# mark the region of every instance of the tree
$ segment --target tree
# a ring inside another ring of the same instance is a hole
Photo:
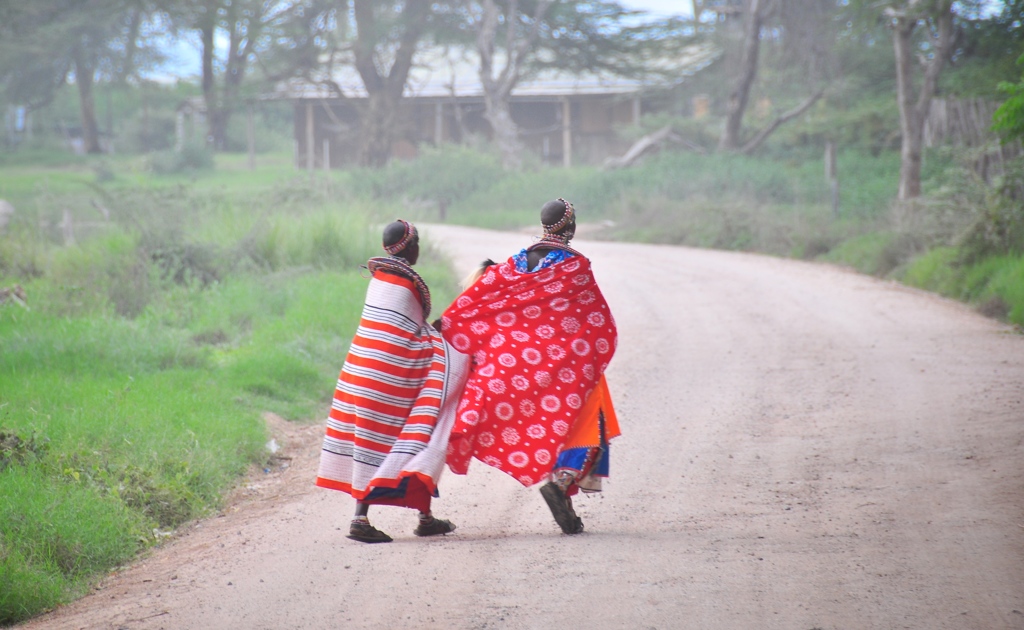
[[[1005,80],[998,82],[997,89],[1007,98],[993,115],[993,130],[1000,134],[1005,141],[1024,140],[1024,72],[1019,81]],[[1001,13],[992,20],[993,28],[1003,36],[991,37],[991,31],[987,32],[988,40],[994,39],[1004,44],[993,52],[998,56],[1006,55],[1011,49],[1017,51],[1024,49],[1024,29],[1019,28],[1024,20],[1024,0],[1007,0]],[[1016,58],[1016,66],[1020,71],[1024,71],[1024,53]]]
[[[431,6],[426,0],[409,0],[404,3],[389,4],[367,0],[353,0],[356,35],[354,46],[355,66],[365,86],[368,98],[362,117],[363,137],[360,149],[360,163],[369,166],[382,167],[389,159],[402,97],[418,44],[427,31]]]
[[[60,87],[73,78],[79,96],[83,144],[85,152],[96,153],[101,151],[93,90],[97,79],[124,80],[136,73],[142,27],[154,8],[145,0],[36,0],[23,3],[9,3],[3,10],[3,28],[0,34],[0,75],[8,101],[27,102],[34,108],[49,102]]]
[[[298,78],[326,87],[338,99],[347,101],[358,110],[360,118],[359,164],[373,167],[383,166],[390,158],[392,144],[402,131],[400,116],[404,92],[417,50],[424,39],[434,33],[440,16],[448,12],[448,4],[423,0],[392,1],[352,0],[295,0],[275,28],[275,46],[271,54],[260,60],[269,79],[277,81]],[[355,68],[366,92],[366,99],[354,99],[338,81],[337,71],[344,66]]]
[[[804,113],[824,95],[824,89],[819,87],[795,107],[777,117],[763,127],[748,140],[744,140],[743,123],[753,87],[758,76],[763,34],[770,21],[777,39],[781,40],[784,57],[802,66],[818,65],[827,55],[822,54],[819,35],[828,32],[827,19],[834,10],[834,2],[819,0],[790,0],[784,3],[777,0],[727,0],[715,3],[694,1],[695,17],[712,11],[724,22],[725,38],[729,39],[735,29],[729,26],[742,19],[742,31],[734,44],[739,48],[735,82],[727,100],[724,126],[719,141],[719,150],[753,153],[780,126]],[[827,70],[819,69],[806,74],[804,82],[819,82],[828,76]]]
[[[469,29],[475,32],[475,45],[480,58],[479,74],[485,97],[485,116],[491,126],[506,168],[517,169],[521,162],[521,146],[516,125],[510,113],[510,98],[519,81],[533,73],[549,69],[612,74],[637,78],[659,74],[648,62],[655,56],[679,45],[680,35],[657,22],[637,23],[638,13],[626,9],[616,2],[602,1],[594,2],[538,0],[485,0],[468,4]]]
[[[167,15],[178,31],[193,32],[199,37],[201,62],[201,85],[206,113],[208,143],[216,150],[221,151],[227,149],[227,131],[231,116],[236,108],[251,65],[258,54],[269,47],[271,28],[292,5],[286,2],[268,2],[264,0],[180,0],[167,3]],[[227,41],[227,47],[222,57],[218,58],[218,41]]]
[[[41,107],[50,102],[59,88],[65,84],[71,71],[71,59],[69,55],[46,55],[52,41],[62,39],[62,33],[53,33],[58,29],[54,25],[62,9],[55,3],[41,3],[6,3],[0,6],[0,81],[3,87],[5,102],[27,105],[31,109]]]
[[[1024,75],[1018,83],[1004,82],[999,83],[999,89],[1007,95],[1007,99],[996,111],[993,116],[993,129],[1007,141],[1018,139],[1024,139]],[[1018,65],[1024,68],[1024,54],[1017,59]]]
[[[734,150],[740,147],[740,132],[749,97],[750,90],[756,78],[761,35],[761,29],[771,4],[770,0],[750,0],[743,11],[744,21],[741,56],[738,76],[734,87],[728,98],[726,109],[726,118],[719,144],[721,150]]]
[[[526,69],[529,55],[540,34],[542,21],[552,0],[537,0],[532,14],[520,11],[518,0],[511,0],[501,9],[494,0],[485,0],[479,8],[480,14],[477,20],[476,46],[480,57],[479,75],[485,96],[485,117],[491,126],[506,169],[518,169],[521,164],[521,147],[516,126],[511,116],[510,107],[511,93]],[[495,77],[495,51],[500,17],[505,27],[504,63]]]
[[[928,2],[917,0],[907,0],[884,8],[884,13],[889,21],[892,33],[896,63],[897,85],[897,99],[900,113],[901,147],[901,163],[898,198],[904,200],[916,198],[921,194],[921,175],[924,126],[942,69],[949,58],[953,43],[953,0],[935,0]],[[917,49],[914,34],[921,29],[927,30],[928,40],[921,59],[924,71],[922,80],[915,93],[913,71]]]

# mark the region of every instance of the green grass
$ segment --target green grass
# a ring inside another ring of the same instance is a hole
[[[0,483],[4,491],[0,504],[0,625],[14,623],[83,593],[91,576],[129,560],[144,544],[146,533],[143,519],[115,497],[92,488],[40,474],[35,466],[10,468],[0,473]]]
[[[86,177],[72,165],[51,169],[69,185],[62,193],[36,193],[0,242],[0,287],[18,283],[26,288],[30,310],[8,305],[0,313],[0,623],[17,622],[83,593],[94,578],[160,540],[159,533],[216,509],[224,493],[246,469],[267,459],[263,411],[274,411],[291,420],[316,421],[323,416],[360,313],[367,283],[358,266],[379,252],[379,226],[398,212],[390,204],[353,201],[338,193],[339,177],[282,176],[270,173],[214,171],[187,185],[142,174],[136,184],[121,176],[102,185],[73,179]],[[95,202],[109,210],[110,219],[76,234],[77,245],[63,246],[59,237],[38,224],[69,205],[79,211]],[[444,262],[427,247],[421,268],[442,302],[454,298],[454,283]],[[32,174],[13,166],[25,179],[17,185],[30,192]]]
[[[849,238],[841,242],[821,257],[823,260],[848,266],[868,274],[879,276],[884,276],[899,264],[899,260],[893,253],[895,243],[898,239],[897,235],[891,232],[871,232]]]
[[[573,202],[584,222],[612,221],[619,227],[610,233],[611,238],[758,251],[812,258],[864,230],[864,226],[887,214],[898,176],[898,155],[887,153],[877,157],[850,150],[839,155],[841,217],[832,216],[829,190],[824,180],[822,160],[795,153],[764,158],[724,154],[701,155],[683,151],[658,154],[631,168],[605,172],[596,167],[548,168],[494,176],[489,185],[480,185],[472,169],[462,169],[470,180],[460,187],[445,179],[447,189],[464,191],[453,198],[447,212],[449,222],[499,229],[517,228],[535,224],[540,206],[559,195]],[[431,160],[393,167],[375,175],[363,190],[387,201],[411,196],[403,182],[412,179],[430,179],[438,166]],[[436,200],[426,188],[410,197],[421,202],[405,214],[416,220],[440,220]]]
[[[265,430],[256,411],[237,402],[238,393],[204,358],[185,347],[179,335],[166,334],[115,318],[71,318],[6,309],[0,313],[0,336],[5,350],[0,356],[0,433],[6,434],[4,463],[0,470],[0,583],[5,585],[0,602],[0,622],[11,623],[79,594],[91,577],[131,558],[140,549],[154,542],[153,529],[169,529],[216,506],[220,494],[248,465],[261,459]]]
[[[279,153],[257,155],[254,169],[248,169],[248,158],[243,154],[222,154],[215,157],[215,170],[164,175],[153,173],[149,157],[141,155],[105,156],[75,156],[64,153],[45,152],[41,156],[20,153],[0,154],[3,175],[0,179],[0,197],[9,201],[18,209],[30,210],[49,203],[49,196],[66,194],[99,197],[106,191],[113,193],[126,190],[172,188],[184,185],[197,192],[219,191],[230,194],[269,190],[272,185],[302,177],[309,180],[309,176],[295,171],[290,155]],[[316,173],[316,177],[324,178],[324,173]]]
[[[909,266],[902,278],[906,283],[976,305],[983,313],[1002,318],[1018,326],[1024,326],[1024,255],[990,256],[969,264],[962,263],[958,249],[953,247],[934,248],[915,259]]]

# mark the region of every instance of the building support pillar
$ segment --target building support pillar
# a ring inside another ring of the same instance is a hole
[[[434,135],[434,140],[435,146],[440,147],[444,139],[444,122],[443,103],[439,102],[435,104]]]
[[[312,174],[314,169],[315,153],[314,122],[314,107],[311,99],[306,104],[306,165],[306,169]]]
[[[563,167],[568,168],[572,166],[572,135],[571,104],[567,96],[561,99],[562,109],[562,133],[563,155]]]
[[[247,138],[248,160],[248,167],[251,171],[255,169],[255,134],[254,111],[254,106],[251,102],[247,104]]]
[[[176,112],[175,121],[175,152],[181,152],[185,142],[185,113],[180,109]]]

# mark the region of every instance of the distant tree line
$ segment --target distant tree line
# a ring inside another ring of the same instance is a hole
[[[656,20],[628,10],[615,1],[531,0],[376,1],[372,0],[37,0],[0,3],[0,88],[4,102],[35,108],[46,106],[64,86],[73,85],[78,97],[84,146],[88,152],[101,152],[94,94],[97,83],[132,85],[159,66],[170,41],[185,39],[198,43],[200,87],[206,111],[206,139],[211,148],[224,151],[230,119],[240,102],[287,80],[301,79],[357,106],[361,118],[359,163],[379,167],[389,160],[405,88],[418,54],[427,48],[458,46],[475,54],[491,134],[507,168],[520,167],[522,149],[508,103],[519,81],[543,68],[606,72],[635,77],[658,77],[669,88],[684,77],[673,75],[672,61],[688,46],[705,44],[721,52],[698,82],[724,106],[717,150],[754,153],[776,129],[824,101],[830,110],[851,110],[870,93],[897,105],[902,164],[898,196],[910,199],[920,194],[923,126],[932,98],[944,91],[989,92],[993,98],[1010,99],[997,115],[997,128],[1011,135],[1022,129],[1020,70],[1011,65],[1024,51],[1024,1],[934,0],[691,0],[692,15]],[[354,100],[337,81],[336,71],[343,65],[356,70],[367,97]],[[786,109],[751,122],[750,104],[756,94],[787,105]]]

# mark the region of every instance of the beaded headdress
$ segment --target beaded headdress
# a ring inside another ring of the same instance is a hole
[[[390,255],[395,255],[402,251],[419,236],[416,228],[413,224],[401,219],[396,219],[396,221],[402,223],[405,229],[403,237],[396,243],[392,245],[383,245],[383,249]]]
[[[565,205],[565,210],[561,219],[557,222],[550,225],[546,224],[542,224],[544,233],[547,235],[555,234],[561,230],[574,219],[574,208],[572,204],[562,198],[557,199]]]

